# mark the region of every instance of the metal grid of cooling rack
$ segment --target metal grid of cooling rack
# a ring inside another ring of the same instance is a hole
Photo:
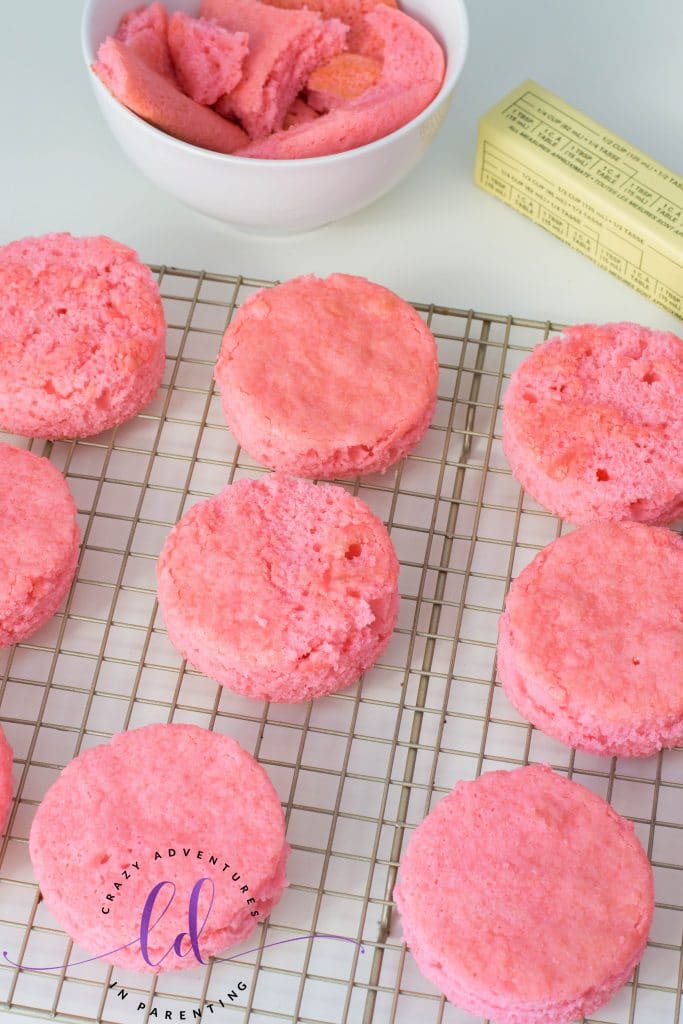
[[[499,403],[506,379],[528,350],[558,325],[417,304],[438,339],[441,368],[438,406],[433,425],[417,451],[388,473],[345,484],[387,522],[401,562],[401,614],[393,640],[380,661],[355,687],[300,707],[254,704],[215,685],[183,663],[166,638],[155,603],[154,562],[169,528],[192,503],[217,492],[228,481],[262,472],[236,445],[227,430],[211,382],[222,332],[236,307],[267,281],[156,267],[169,321],[167,370],[162,390],[144,414],[114,431],[87,441],[30,444],[64,471],[78,503],[83,539],[78,577],[61,612],[31,640],[0,654],[0,717],[15,750],[16,796],[0,853],[0,936],[13,959],[41,965],[81,959],[40,901],[28,858],[27,837],[36,804],[62,767],[81,750],[105,741],[116,731],[155,721],[186,721],[232,734],[266,766],[287,812],[291,886],[260,932],[258,951],[242,950],[234,961],[150,979],[95,963],[37,974],[0,966],[0,1010],[37,1019],[114,1024],[182,1019],[250,1024],[466,1024],[475,1019],[447,1003],[420,975],[404,946],[391,897],[401,851],[411,830],[456,781],[496,768],[544,760],[598,792],[633,821],[655,867],[657,908],[649,946],[635,979],[592,1021],[610,1024],[680,1024],[683,963],[683,750],[668,751],[646,761],[605,760],[573,752],[529,727],[515,714],[495,681],[496,624],[510,580],[563,526],[523,495],[506,467],[500,444]],[[316,931],[344,935],[360,944],[319,939],[288,942]]]

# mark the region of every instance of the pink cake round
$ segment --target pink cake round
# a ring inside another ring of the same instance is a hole
[[[209,500],[194,506],[170,533],[158,562],[158,596],[171,643],[197,668],[220,683],[251,698],[282,702],[301,701],[342,689],[356,681],[386,647],[396,622],[398,606],[398,562],[386,528],[361,501],[337,486],[316,486],[309,482],[274,474],[255,480],[240,480]]]
[[[427,430],[435,408],[438,377],[436,344],[427,326],[411,306],[385,288],[359,277],[335,274],[323,280],[309,275],[252,295],[239,310],[225,333],[215,373],[227,422],[240,443],[256,459],[270,467],[299,475],[330,479],[382,471],[415,448]]]
[[[665,524],[683,513],[683,341],[673,334],[649,330],[632,323],[584,325],[568,328],[562,336],[539,345],[512,375],[503,408],[503,446],[514,475],[535,500],[551,511],[579,525],[601,518]]]
[[[11,806],[13,787],[12,769],[13,763],[13,752],[1,726],[0,729],[0,835],[4,834]]]
[[[562,1024],[582,1018],[609,1001],[630,976],[644,952],[654,908],[653,873],[631,823],[619,816],[598,796],[540,764],[515,770],[492,772],[472,782],[460,782],[417,828],[402,859],[394,896],[401,915],[405,939],[422,973],[452,1002],[470,1012],[502,1024]]]
[[[683,661],[683,538],[669,530],[636,523],[603,521],[580,528],[545,547],[511,585],[499,626],[498,672],[509,699],[522,715],[544,732],[573,747],[608,756],[648,756],[661,748],[683,744],[683,687],[680,680]]]
[[[68,934],[90,954],[127,970],[154,972],[191,968],[243,940],[279,899],[286,883],[285,868],[288,852],[283,814],[276,792],[262,767],[232,739],[189,724],[154,725],[115,735],[110,743],[88,750],[67,765],[40,804],[30,832],[29,851],[45,905]],[[193,919],[197,935],[191,938]]]
[[[54,614],[69,589],[77,567],[80,540],[74,500],[62,475],[49,461],[30,452],[7,444],[0,444],[0,618],[0,649],[23,639],[36,631]]]
[[[149,270],[140,263],[132,250],[105,237],[75,238],[68,234],[52,234],[10,243],[0,249],[0,295],[3,301],[0,328],[0,428],[19,434],[50,438],[91,436],[134,416],[151,400],[160,385],[165,361],[165,324],[158,288]]]

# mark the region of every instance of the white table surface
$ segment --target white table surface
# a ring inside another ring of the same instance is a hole
[[[565,4],[544,0],[470,0],[471,48],[463,78],[444,128],[418,169],[392,193],[356,216],[308,235],[270,240],[243,235],[201,217],[153,188],[125,159],[98,114],[80,53],[79,30],[82,0],[38,0],[3,4],[0,38],[0,132],[2,137],[0,243],[26,235],[65,229],[77,234],[107,233],[133,246],[146,261],[225,273],[282,279],[306,272],[344,271],[363,274],[389,286],[410,299],[542,319],[571,322],[625,319],[683,333],[683,324],[472,184],[477,121],[480,115],[520,81],[532,77],[676,171],[683,172],[683,3],[679,0],[576,0]],[[0,1012],[0,1023],[19,1018]]]
[[[677,172],[683,171],[683,4],[678,0],[578,0],[565,4],[543,0],[470,0],[471,46],[466,68],[445,126],[420,166],[399,187],[364,212],[308,235],[270,240],[243,235],[202,217],[158,191],[128,163],[99,117],[80,53],[79,28],[82,0],[35,0],[31,3],[3,3],[0,61],[3,208],[0,241],[51,230],[109,234],[135,247],[144,260],[224,273],[282,279],[306,272],[352,271],[375,279],[410,299],[567,322],[625,319],[680,332],[682,323],[472,184],[477,121],[480,115],[527,76],[535,79]]]

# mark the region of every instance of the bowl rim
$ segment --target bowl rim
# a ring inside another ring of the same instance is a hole
[[[112,95],[92,69],[97,55],[90,44],[91,24],[95,8],[102,0],[86,0],[81,19],[81,51],[92,86],[104,101],[113,104],[119,114],[132,125],[136,125],[157,140],[162,139],[172,148],[229,166],[242,167],[255,165],[288,168],[317,166],[354,160],[371,150],[379,151],[393,141],[421,127],[442,104],[450,97],[461,75],[469,48],[469,20],[464,0],[443,0],[452,6],[454,16],[461,32],[461,46],[452,66],[448,69],[439,92],[425,109],[413,119],[393,132],[372,142],[337,153],[314,157],[307,157],[274,159],[239,156],[226,154],[200,147],[177,138],[151,124],[129,109]]]

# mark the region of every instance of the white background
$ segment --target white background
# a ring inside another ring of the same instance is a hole
[[[232,274],[282,279],[306,272],[346,271],[370,276],[410,299],[564,322],[630,320],[681,332],[681,323],[471,183],[479,115],[529,76],[679,173],[683,172],[683,5],[680,0],[572,0],[571,4],[550,0],[469,0],[472,48],[447,121],[421,165],[394,192],[352,218],[304,236],[270,240],[242,235],[192,212],[154,189],[125,159],[98,115],[78,43],[81,0],[39,0],[12,3],[4,0],[0,41],[0,73],[3,207],[0,241],[51,230],[109,234],[135,247],[146,261]]]

